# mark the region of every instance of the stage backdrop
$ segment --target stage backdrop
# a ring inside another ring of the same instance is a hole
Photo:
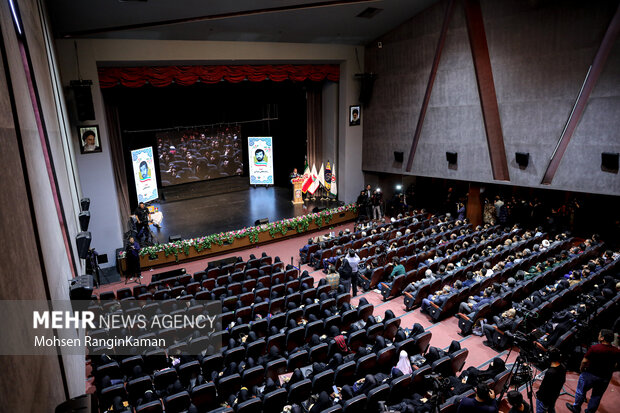
[[[146,202],[154,200],[158,198],[157,178],[156,178],[152,146],[131,151],[131,155],[134,179],[135,183],[138,202]]]
[[[248,137],[248,148],[250,185],[274,185],[273,168],[273,152],[272,137]]]

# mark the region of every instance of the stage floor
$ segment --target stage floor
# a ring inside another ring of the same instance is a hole
[[[301,205],[293,205],[291,201],[292,197],[290,188],[272,187],[259,187],[246,190],[183,200],[151,202],[163,213],[163,220],[159,230],[151,226],[155,242],[164,243],[168,241],[170,235],[179,235],[184,239],[191,238],[253,226],[257,219],[268,218],[270,222],[310,213],[314,207],[335,207],[337,203],[318,200]]]

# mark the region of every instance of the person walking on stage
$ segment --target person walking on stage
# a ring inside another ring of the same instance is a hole
[[[587,352],[582,360],[580,369],[581,371],[575,393],[575,399],[574,404],[566,403],[567,408],[574,413],[579,413],[588,391],[592,389],[591,397],[586,409],[586,413],[595,413],[597,410],[602,397],[618,365],[620,358],[620,350],[611,344],[614,339],[614,335],[612,331],[607,329],[602,329],[599,334],[599,343],[592,346]]]
[[[133,237],[130,237],[127,245],[125,249],[126,255],[126,283],[129,281],[133,281],[133,278],[136,277],[142,278],[140,266],[140,257],[139,259],[140,246]]]

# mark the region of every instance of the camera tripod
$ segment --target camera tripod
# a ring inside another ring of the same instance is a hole
[[[525,383],[520,383],[517,385],[521,385],[525,384],[527,396],[531,407],[536,405],[533,404],[533,382],[539,377],[532,374],[533,365],[528,361],[526,356],[520,354],[517,358],[510,371],[509,378],[502,389],[498,399],[501,401],[512,383],[515,373],[519,373],[526,376]]]

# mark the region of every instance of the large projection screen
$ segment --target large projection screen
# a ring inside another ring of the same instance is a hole
[[[153,151],[153,147],[147,147],[131,151],[131,156],[138,203],[143,202],[148,202],[158,198],[158,193],[157,180],[154,166]]]
[[[273,168],[273,154],[272,137],[249,137],[248,140],[249,173],[251,185],[274,185]]]

